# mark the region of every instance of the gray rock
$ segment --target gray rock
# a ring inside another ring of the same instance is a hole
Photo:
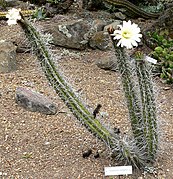
[[[97,49],[105,51],[106,50],[110,50],[112,47],[112,43],[110,39],[110,37],[108,33],[109,32],[99,31],[101,32],[96,32],[91,38],[89,41],[89,46],[94,49]]]
[[[15,71],[17,69],[16,60],[16,48],[17,48],[12,42],[3,40],[0,40],[0,73],[5,73]]]
[[[103,31],[105,25],[106,26],[107,25],[106,21],[99,19],[97,19],[93,21],[91,29],[92,28],[93,28],[97,31],[95,32]]]
[[[45,114],[51,115],[56,114],[57,110],[57,108],[55,104],[49,99],[43,95],[37,92],[22,87],[18,87],[16,90],[16,102],[21,106],[30,111],[35,112],[39,112]]]
[[[62,24],[54,23],[51,24],[49,29],[47,30],[52,34],[53,38],[53,41],[54,45],[60,46],[68,48],[77,49],[82,50],[86,48],[88,42],[84,37],[85,35],[89,30],[91,26],[87,21],[79,20],[78,21],[70,22]]]
[[[99,68],[107,70],[117,71],[117,60],[115,56],[113,55],[109,55],[111,56],[102,56],[102,58],[96,59],[95,63]]]

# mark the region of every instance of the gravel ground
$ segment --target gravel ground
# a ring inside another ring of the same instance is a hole
[[[49,85],[35,56],[30,53],[17,53],[18,70],[13,73],[4,74],[0,74],[0,178],[29,178],[46,179],[50,178],[89,179],[112,178],[110,177],[104,177],[104,166],[116,166],[117,164],[111,160],[109,151],[105,144],[92,135],[87,129],[80,124]],[[110,52],[105,52],[89,50],[82,52],[70,51],[69,55],[63,55],[65,50],[58,48],[54,48],[54,53],[62,55],[57,62],[63,74],[68,78],[68,82],[72,84],[76,93],[78,93],[89,108],[94,109],[98,104],[102,104],[101,112],[109,114],[103,121],[113,127],[119,127],[122,132],[126,132],[130,129],[127,117],[127,110],[125,106],[123,94],[121,89],[120,80],[118,73],[99,69],[94,63],[96,58],[100,58],[105,55],[109,55]],[[173,173],[173,97],[173,91],[172,86],[167,86],[156,79],[155,81],[159,91],[158,99],[159,113],[159,120],[160,148],[157,160],[154,165],[155,169],[154,174],[146,174],[146,176],[140,172],[134,171],[133,175],[126,177],[121,176],[121,178],[140,179],[145,178],[150,179],[172,179]],[[15,103],[15,91],[18,86],[28,87],[44,94],[52,99],[58,107],[58,113],[55,115],[44,115],[27,111]],[[18,26],[12,27],[8,27],[1,22],[0,29],[1,39],[8,39],[20,44],[25,44],[26,41],[23,34]],[[82,158],[82,153],[88,149],[92,149],[93,153],[87,158]],[[95,159],[94,154],[99,150],[101,150],[100,158]]]

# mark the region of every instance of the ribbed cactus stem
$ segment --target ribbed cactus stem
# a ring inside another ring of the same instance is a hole
[[[129,117],[131,121],[132,130],[136,141],[136,145],[141,149],[143,148],[142,153],[143,151],[146,158],[146,161],[151,162],[155,159],[157,151],[158,145],[157,121],[156,112],[156,107],[154,94],[152,80],[151,76],[152,76],[150,67],[148,65],[143,59],[134,61],[135,63],[128,58],[125,53],[123,48],[117,47],[116,43],[118,43],[112,39],[116,53],[117,61],[118,68],[121,75],[122,83],[125,95],[127,101],[127,105],[129,112]]]
[[[26,20],[25,20],[23,16],[22,15],[22,20],[19,21],[19,23],[22,28],[33,46],[36,53],[48,80],[65,103],[76,117],[94,134],[108,145],[112,150],[116,158],[123,160],[137,167],[144,166],[144,159],[140,152],[136,152],[137,149],[130,145],[128,145],[128,141],[123,137],[121,138],[110,129],[108,129],[101,124],[99,120],[94,118],[94,117],[88,110],[85,106],[78,98],[75,94],[72,89],[66,82],[63,77],[55,66],[52,58],[47,47],[45,45],[38,31]]]
[[[131,122],[132,129],[134,137],[136,141],[136,145],[140,148],[138,149],[144,148],[146,141],[145,143],[145,139],[143,131],[143,117],[141,111],[140,101],[139,96],[136,91],[135,88],[135,86],[132,65],[129,58],[124,51],[124,48],[120,47],[117,47],[117,43],[116,41],[112,39],[113,44],[115,49],[115,54],[117,58],[117,65],[121,78],[123,88],[125,95],[126,100],[129,113],[129,118]]]
[[[153,89],[153,85],[151,75],[152,77],[151,70],[151,66],[149,66],[147,62],[142,59],[138,59],[140,60],[136,60],[136,70],[139,84],[141,96],[142,108],[144,128],[144,132],[147,143],[146,150],[147,150],[148,158],[148,159],[152,161],[155,157],[157,152],[158,144],[157,122],[156,109],[155,98]]]
[[[36,50],[37,56],[38,56],[44,71],[49,81],[54,87],[56,91],[65,102],[66,104],[75,115],[77,118],[84,122],[86,126],[88,126],[93,133],[98,135],[98,137],[110,144],[112,143],[110,137],[111,139],[111,135],[109,131],[101,125],[101,123],[96,119],[93,116],[84,106],[78,99],[72,90],[67,84],[58,71],[53,63],[53,60],[51,60],[51,55],[50,55],[48,50],[44,44],[41,39],[41,37],[31,24],[27,23],[26,24],[26,20],[21,23],[20,21],[20,23],[21,27],[25,30],[26,34],[30,39],[32,43]]]

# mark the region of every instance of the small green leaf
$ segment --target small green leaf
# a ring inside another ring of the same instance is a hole
[[[163,52],[163,48],[159,46],[155,48],[155,50],[154,48],[155,52],[159,54]]]

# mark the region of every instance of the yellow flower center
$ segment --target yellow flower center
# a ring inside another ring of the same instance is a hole
[[[132,33],[130,31],[126,30],[122,32],[122,37],[126,39],[130,39],[132,35]]]

